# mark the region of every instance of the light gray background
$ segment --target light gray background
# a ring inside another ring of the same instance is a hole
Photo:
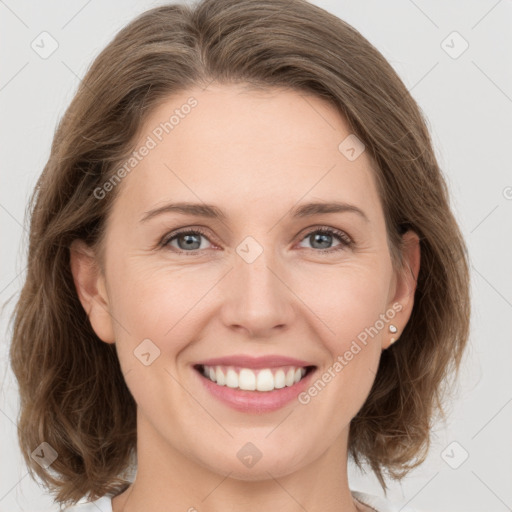
[[[472,275],[473,314],[470,347],[462,372],[457,400],[449,406],[449,422],[436,425],[429,459],[399,484],[391,485],[390,499],[422,511],[487,512],[512,510],[512,345],[511,340],[512,286],[510,268],[512,249],[512,178],[510,159],[512,128],[512,4],[511,0],[453,1],[372,0],[354,1],[317,0],[313,2],[349,22],[376,46],[396,69],[427,117],[439,160],[447,177],[456,214],[469,245]],[[0,374],[0,512],[58,510],[44,490],[28,477],[18,449],[15,420],[18,408],[15,380],[6,362],[11,329],[7,321],[24,278],[27,229],[25,215],[28,198],[46,161],[56,124],[70,101],[86,68],[117,31],[140,12],[165,2],[136,1],[58,0],[48,2],[0,0],[0,51],[1,171],[0,208],[1,246],[0,303],[12,296],[1,317]],[[48,59],[42,59],[31,47],[31,42],[44,30],[58,41],[59,47]],[[351,467],[350,488],[377,494],[383,494],[373,475],[361,475]],[[467,50],[455,59],[464,42],[451,32],[456,31],[470,44]],[[468,457],[457,469],[452,468],[462,461],[467,451]]]

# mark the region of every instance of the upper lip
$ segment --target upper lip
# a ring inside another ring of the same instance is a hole
[[[258,357],[255,357],[247,355],[234,355],[230,356],[214,358],[197,362],[196,365],[211,366],[234,366],[257,369],[268,368],[291,365],[298,367],[314,366],[313,364],[307,361],[280,355],[270,355]]]

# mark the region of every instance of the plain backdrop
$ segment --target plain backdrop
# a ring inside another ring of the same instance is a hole
[[[512,133],[512,2],[508,0],[455,1],[397,0],[384,2],[376,0],[318,0],[313,2],[350,23],[381,51],[401,77],[427,117],[437,155],[449,185],[453,208],[468,243],[471,263],[473,312],[470,345],[461,375],[457,399],[449,404],[449,420],[435,425],[430,453],[426,462],[400,482],[390,484],[389,499],[420,511],[497,512],[512,510],[512,345],[511,341],[512,281],[510,274],[512,247],[512,175],[510,161]],[[11,332],[8,318],[25,277],[27,227],[25,213],[30,193],[48,157],[55,126],[68,105],[87,67],[118,30],[141,12],[165,2],[114,0],[53,0],[48,2],[0,0],[0,141],[1,186],[0,191],[0,302],[5,305],[1,319],[0,372],[0,512],[59,510],[42,487],[31,480],[22,461],[16,438],[17,386],[6,361]],[[382,491],[373,474],[362,474],[350,466],[350,488],[380,495]],[[59,44],[53,54],[44,59],[31,45],[45,31]]]

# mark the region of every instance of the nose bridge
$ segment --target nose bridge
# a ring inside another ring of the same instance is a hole
[[[279,275],[279,264],[271,247],[266,247],[252,236],[247,236],[237,247],[227,295],[228,299],[224,306],[227,312],[225,320],[228,324],[242,326],[255,335],[259,332],[290,322],[289,314],[291,310],[290,300],[291,296]]]
[[[274,268],[276,264],[274,252],[269,244],[265,246],[253,237],[249,235],[240,243],[236,249],[237,256],[234,263],[237,280],[241,285],[241,290],[244,291],[244,296],[248,297],[265,299],[267,302],[274,299],[279,287],[279,281],[276,277]]]

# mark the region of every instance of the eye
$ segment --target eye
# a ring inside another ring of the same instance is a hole
[[[333,228],[319,227],[309,231],[301,241],[309,239],[311,244],[318,244],[319,246],[313,248],[316,252],[325,253],[329,253],[353,246],[353,240],[344,232]],[[196,228],[176,232],[164,237],[159,245],[163,248],[170,246],[179,252],[188,253],[193,256],[198,251],[205,248],[201,243],[201,238],[208,240],[207,234],[200,229]],[[338,239],[339,245],[332,247],[326,247],[332,244],[332,239]],[[171,243],[176,242],[177,246]]]
[[[314,244],[318,244],[317,249],[320,249],[315,252],[327,253],[334,252],[349,247],[353,246],[353,241],[348,235],[341,231],[333,228],[322,227],[309,231],[302,240],[308,239],[312,245]],[[326,247],[331,244],[334,237],[341,243],[333,248],[331,247]]]
[[[164,247],[171,245],[171,242],[176,241],[178,245],[177,250],[184,252],[192,252],[205,248],[201,246],[201,237],[208,239],[206,235],[202,230],[196,228],[196,229],[177,232],[168,237],[164,238],[161,245]]]

